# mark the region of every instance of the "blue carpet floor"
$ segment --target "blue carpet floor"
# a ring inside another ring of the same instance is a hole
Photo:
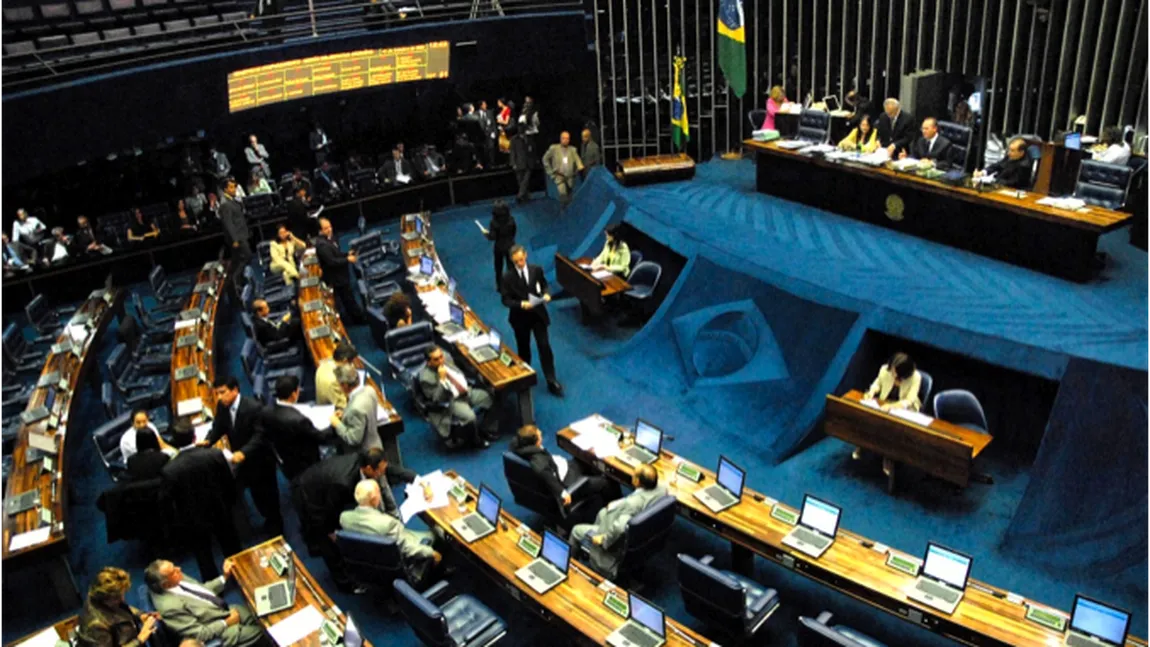
[[[513,208],[522,241],[574,250],[592,237],[587,224],[622,218],[691,259],[680,279],[681,290],[671,295],[649,325],[637,331],[607,323],[587,328],[572,301],[552,304],[552,338],[567,397],[556,398],[537,388],[536,415],[552,450],[554,431],[596,410],[623,422],[642,414],[679,437],[668,448],[711,466],[720,453],[739,457],[752,487],[797,506],[804,492],[814,492],[845,506],[844,527],[915,553],[929,538],[975,554],[973,576],[1066,609],[1077,590],[1141,611],[1147,604],[1147,563],[1105,574],[1043,568],[1001,553],[997,548],[1030,479],[1029,465],[992,452],[985,468],[996,476],[994,487],[971,487],[959,496],[926,480],[913,481],[896,496],[888,496],[876,464],[850,461],[850,448],[835,439],[821,439],[789,458],[774,449],[778,439],[810,427],[825,392],[849,357],[841,357],[864,326],[930,343],[943,334],[1020,347],[1021,352],[995,352],[969,341],[971,356],[1057,379],[1067,353],[1146,370],[1146,255],[1113,236],[1103,242],[1114,266],[1098,281],[1080,286],[753,193],[753,168],[746,163],[703,164],[695,181],[629,190],[608,215],[593,179],[564,214],[548,199]],[[693,358],[674,342],[676,317],[731,302],[761,313],[774,333],[757,375],[748,382],[706,383],[690,376]],[[893,645],[941,645],[950,643],[759,559],[756,579],[779,589],[783,603],[760,644],[796,646],[795,616],[830,609],[842,620]],[[73,485],[71,564],[82,589],[104,564],[126,567],[138,583],[149,556],[130,544],[105,544],[103,517],[94,507],[95,499],[110,483],[93,451],[79,451],[68,468]],[[434,214],[434,231],[440,256],[477,314],[509,335],[505,312],[493,287],[489,245],[470,221],[488,219],[489,205],[475,205]],[[412,415],[401,388],[388,382],[384,389],[405,416],[406,432],[400,440],[408,466],[423,472],[452,467],[473,481],[485,480],[510,502],[500,463],[502,447],[448,454],[439,448],[426,424]],[[725,644],[723,636],[685,614],[672,566],[675,553],[715,554],[720,567],[730,562],[726,544],[680,519],[666,550],[652,557],[644,575],[647,593],[672,616]],[[509,645],[567,644],[562,632],[530,615],[485,576],[458,561],[452,588],[478,597],[510,623]],[[336,603],[353,614],[375,645],[418,645],[408,626],[368,596],[336,595]],[[5,597],[3,632],[5,642],[73,612],[42,603],[17,604]],[[238,357],[243,334],[234,312],[220,328],[219,371],[242,375]],[[367,360],[381,367],[386,359],[363,326],[349,332]],[[893,294],[884,287],[916,262],[923,266],[904,291]],[[283,478],[280,489],[290,541],[302,547]],[[308,566],[330,592],[334,589],[320,560],[307,558]],[[81,405],[94,422],[104,419],[94,393]],[[511,502],[511,513],[538,527],[540,519]],[[1146,636],[1147,617],[1136,612],[1132,632]],[[266,538],[250,528],[242,531],[250,544]],[[197,571],[188,555],[176,557],[191,574]]]

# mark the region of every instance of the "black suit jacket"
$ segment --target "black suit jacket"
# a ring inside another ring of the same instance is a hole
[[[234,425],[228,408],[222,401],[218,403],[211,431],[208,436],[209,444],[213,445],[224,436],[228,437],[232,451],[242,451],[245,456],[244,464],[253,461],[271,460],[272,456],[271,448],[267,441],[263,424],[263,406],[252,397],[241,395]]]
[[[69,252],[72,256],[81,255],[88,252],[88,246],[97,240],[94,232],[90,227],[86,229],[78,229],[73,236]]]
[[[310,466],[297,476],[292,484],[293,498],[303,526],[313,532],[330,532],[339,528],[339,516],[342,511],[355,506],[354,489],[361,478],[357,453],[336,455]]]
[[[277,342],[292,339],[292,322],[279,322],[278,326],[260,317],[253,317],[253,326],[256,339],[265,349]]]
[[[529,462],[532,470],[545,484],[558,501],[563,491],[566,487],[565,482],[559,478],[558,469],[550,453],[545,448],[534,446],[514,448],[513,452],[520,457]],[[568,477],[573,476],[573,470],[568,470]]]
[[[950,148],[952,144],[947,138],[940,134],[938,134],[935,140],[933,148],[930,147],[929,141],[922,137],[918,137],[911,146],[908,152],[908,156],[920,159],[924,159],[941,160],[946,162],[950,161]]]
[[[189,447],[182,450],[165,465],[161,472],[162,478],[171,484],[177,510],[177,517],[181,525],[209,528],[221,522],[231,523],[232,507],[236,499],[235,482],[228,463],[221,450],[211,447]]]
[[[893,143],[896,147],[895,156],[902,150],[908,148],[918,133],[918,127],[912,115],[903,110],[898,116],[893,128],[890,119],[885,112],[879,117],[877,128],[878,137],[881,146],[886,147]]]
[[[350,283],[347,255],[341,251],[337,241],[321,237],[317,238],[315,243],[317,256],[323,273],[323,280],[332,287],[347,287]]]
[[[313,151],[326,150],[329,146],[330,148],[331,140],[329,136],[327,143],[323,144],[324,132],[317,130],[312,130],[309,135],[309,146]]]
[[[160,476],[164,467],[170,460],[168,455],[158,450],[146,450],[132,455],[126,462],[126,473],[131,481],[142,481],[156,478]]]
[[[541,266],[528,264],[529,284],[525,284],[518,270],[514,265],[503,274],[500,290],[503,303],[509,310],[509,321],[513,327],[533,325],[537,320],[549,325],[550,320],[545,303],[525,311],[521,306],[521,302],[528,300],[528,295],[532,294],[541,297],[547,292],[548,285]]]
[[[398,175],[401,173],[414,180],[416,176],[411,164],[406,158],[402,158],[397,165],[395,159],[390,159],[384,162],[380,172],[384,179],[389,183],[396,183]]]
[[[318,430],[309,419],[293,407],[276,403],[265,408],[264,425],[266,437],[270,440],[282,462],[281,466],[285,475],[289,480],[293,479],[309,467],[319,462],[319,445],[331,435],[330,431]]]
[[[301,239],[305,239],[309,231],[312,228],[310,216],[310,206],[297,198],[288,201],[286,206],[287,214],[287,219],[290,231]]]
[[[226,243],[230,248],[235,241],[246,245],[249,239],[249,232],[242,206],[239,201],[224,197],[220,202],[218,212],[223,228]]]
[[[506,254],[515,243],[517,231],[517,224],[513,217],[508,217],[505,221],[501,221],[494,217],[492,217],[489,224],[487,238],[494,242],[494,250]]]

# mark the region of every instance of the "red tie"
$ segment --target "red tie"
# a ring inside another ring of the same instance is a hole
[[[450,370],[445,370],[445,376],[448,381],[457,391],[461,395],[466,393],[467,389],[461,385],[454,379]]]

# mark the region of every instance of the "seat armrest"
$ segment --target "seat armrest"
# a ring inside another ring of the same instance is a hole
[[[463,639],[465,643],[468,643],[489,629],[490,627],[498,622],[497,618],[493,617],[489,617],[488,619],[474,627],[465,635]]]
[[[421,594],[430,601],[434,601],[435,598],[443,594],[447,589],[449,585],[446,580],[441,580]]]
[[[823,611],[817,616],[816,621],[821,624],[827,625],[832,617],[833,617],[833,613],[829,611]]]
[[[265,348],[266,353],[269,355],[292,348],[294,341],[290,339],[282,339],[268,344]]]
[[[714,555],[705,555],[698,560],[700,564],[702,564],[706,566],[710,566],[714,560]]]
[[[750,607],[749,610],[753,616],[757,616],[766,610],[778,604],[779,597],[776,590],[772,589],[765,589],[763,595],[759,596]]]

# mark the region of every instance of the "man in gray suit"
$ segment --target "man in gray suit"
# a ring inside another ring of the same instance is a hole
[[[636,473],[636,489],[630,494],[609,504],[598,512],[594,524],[578,524],[573,527],[571,535],[572,543],[578,547],[586,539],[590,540],[589,554],[592,567],[609,577],[614,577],[624,547],[621,541],[625,533],[629,520],[666,495],[666,487],[658,482],[658,472],[650,465],[642,465]]]
[[[156,560],[147,566],[144,576],[153,604],[167,627],[183,638],[194,638],[204,642],[219,638],[225,647],[247,647],[263,643],[267,640],[259,621],[246,607],[230,606],[220,596],[235,567],[231,559],[226,559],[222,566],[223,575],[203,584],[184,576],[181,568],[166,560]]]
[[[341,452],[350,453],[373,448],[383,448],[388,462],[396,467],[403,467],[396,438],[390,434],[386,440],[380,436],[378,429],[378,412],[379,402],[375,390],[361,382],[359,372],[352,363],[337,365],[334,371],[337,383],[347,398],[347,406],[341,411],[336,412],[331,419],[332,426],[341,442]]]
[[[441,562],[443,556],[431,546],[436,537],[433,533],[411,530],[405,527],[402,521],[381,509],[383,500],[379,480],[363,479],[356,485],[354,496],[358,507],[342,512],[340,516],[340,525],[343,530],[394,539],[397,543],[404,561],[405,568],[412,582],[420,582],[429,571]]]
[[[449,448],[454,449],[463,443],[462,439],[450,437],[453,424],[471,426],[475,434],[473,441],[479,447],[489,447],[489,440],[497,435],[499,423],[497,413],[494,409],[492,396],[484,390],[469,386],[464,375],[456,367],[453,360],[438,346],[432,346],[427,352],[427,362],[418,375],[419,389],[429,405],[427,418],[440,437],[444,439]],[[484,413],[482,423],[476,427],[477,411]]]

